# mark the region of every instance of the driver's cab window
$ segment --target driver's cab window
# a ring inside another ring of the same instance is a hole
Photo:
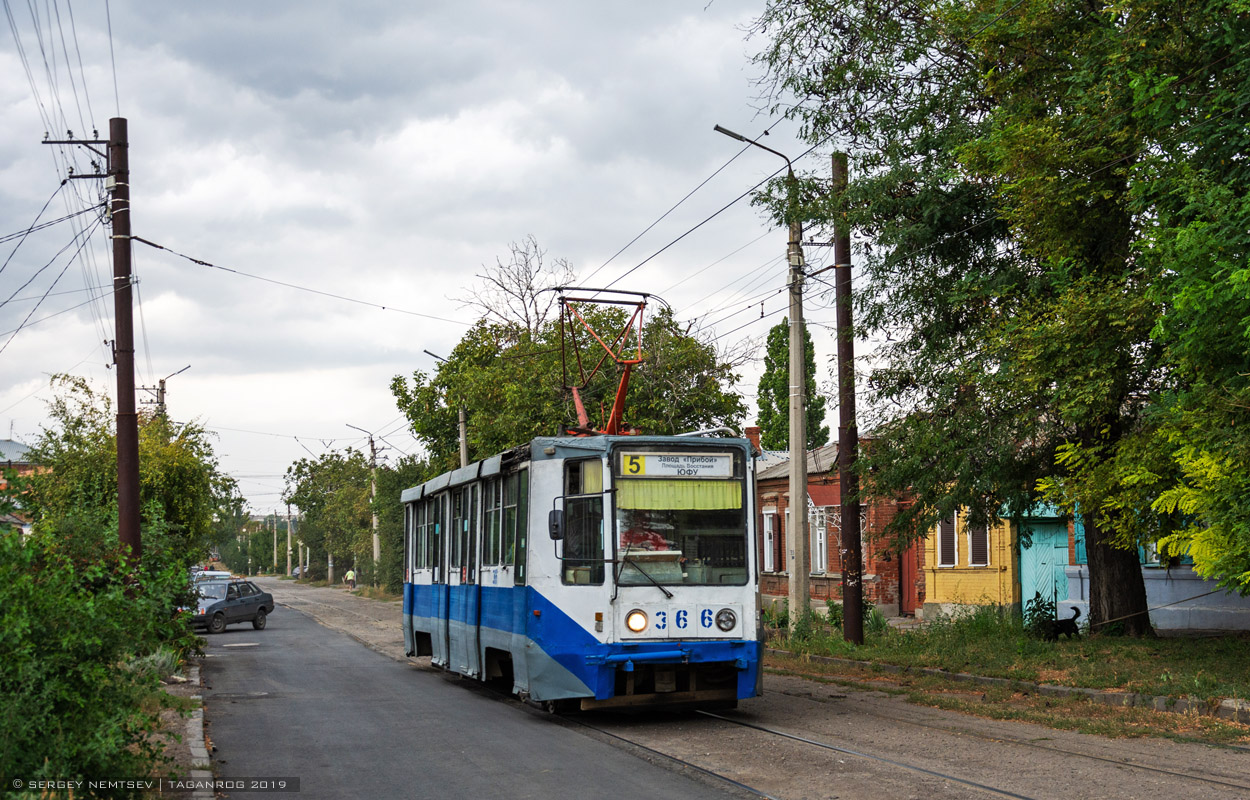
[[[603,491],[603,464],[598,458],[565,462],[564,487],[564,515],[565,537],[563,543],[563,561],[562,576],[564,584],[603,584],[604,578]]]
[[[227,591],[227,600],[231,600],[238,599],[239,595],[239,591],[237,585],[229,585]]]

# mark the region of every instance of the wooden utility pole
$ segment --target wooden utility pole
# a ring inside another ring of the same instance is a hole
[[[109,215],[112,225],[114,279],[115,333],[113,357],[117,378],[117,461],[119,542],[128,549],[131,560],[138,562],[141,558],[139,465],[134,358],[130,206],[127,119],[118,117],[110,119],[109,140],[44,140],[45,144],[84,146],[98,154],[97,145],[107,145],[105,174],[70,174],[67,179],[106,179],[106,190],[110,193]]]
[[[128,155],[128,134],[127,119],[113,117],[110,122],[108,173],[110,179],[114,277],[115,331],[114,360],[117,376],[117,432],[118,510],[119,539],[122,545],[129,548],[131,558],[138,562],[141,557],[138,433],[135,390],[131,250],[131,226]]]
[[[854,335],[852,315],[851,250],[850,227],[844,209],[835,218],[834,260],[835,264],[835,291],[839,396],[839,423],[838,468],[841,503],[841,550],[844,640],[857,644],[863,644],[862,561],[861,520],[857,471],[858,437],[856,418],[856,393],[854,367]],[[834,153],[832,159],[833,192],[840,202],[844,199],[848,181],[848,158],[846,153]]]

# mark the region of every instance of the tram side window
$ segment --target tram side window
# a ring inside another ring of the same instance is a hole
[[[440,495],[429,502],[428,506],[427,527],[427,539],[426,564],[433,569],[433,582],[438,583],[442,582],[442,567],[444,534],[445,495]]]
[[[604,577],[603,501],[602,497],[603,481],[602,463],[597,458],[567,462],[565,466],[565,494],[564,505],[565,531],[562,578],[565,584],[603,584]]]
[[[415,519],[414,527],[415,531],[415,569],[424,569],[429,567],[427,558],[428,520],[430,503],[426,501],[414,506],[415,511],[414,515]]]
[[[493,566],[501,563],[501,536],[502,530],[501,481],[496,477],[485,484],[483,506],[485,518],[485,537],[483,557],[483,564]]]
[[[523,470],[506,477],[504,484],[504,520],[503,555],[504,563],[513,564],[515,569],[514,580],[516,585],[524,585],[526,581],[525,574],[526,563],[525,558],[527,544],[528,470]]]
[[[452,495],[451,504],[452,508],[451,533],[449,544],[450,550],[450,569],[457,570],[463,565],[463,538],[462,534],[465,525],[466,503],[465,493],[456,490]]]

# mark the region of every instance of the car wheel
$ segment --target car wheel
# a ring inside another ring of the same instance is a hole
[[[262,630],[266,627],[267,617],[266,613],[263,609],[259,609],[251,622],[255,630]]]
[[[217,634],[223,632],[226,627],[225,615],[219,612],[214,614],[209,623],[208,630],[210,633]]]

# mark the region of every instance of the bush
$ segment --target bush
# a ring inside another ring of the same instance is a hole
[[[24,541],[20,535],[0,532],[0,651],[6,655],[0,661],[0,775],[55,779],[151,775],[160,758],[159,746],[148,738],[160,719],[149,698],[161,698],[159,674],[172,656],[154,656],[162,647],[180,655],[196,643],[187,625],[177,615],[178,600],[186,590],[186,576],[180,564],[133,570],[122,559],[83,564],[58,554],[38,534]]]
[[[1052,629],[1056,618],[1056,604],[1054,600],[1043,598],[1038,591],[1033,599],[1026,603],[1023,613],[1023,627],[1028,634],[1036,638],[1044,638],[1048,630]]]

